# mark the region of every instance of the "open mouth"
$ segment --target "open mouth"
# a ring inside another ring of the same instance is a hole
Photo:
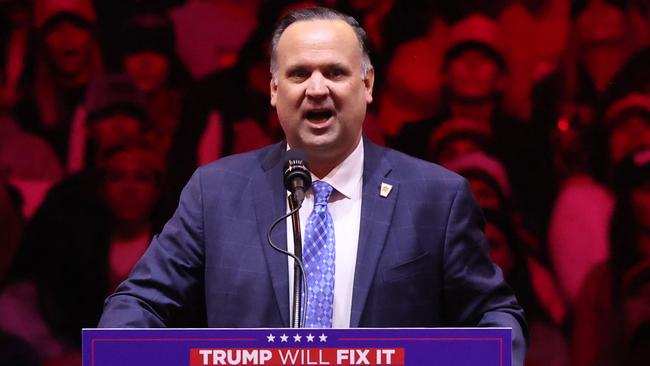
[[[308,120],[313,123],[321,123],[326,121],[331,117],[333,116],[333,112],[331,110],[325,109],[323,110],[315,110],[307,111],[305,114],[305,118]]]

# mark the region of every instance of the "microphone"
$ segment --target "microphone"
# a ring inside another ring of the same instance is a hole
[[[304,268],[302,262],[302,242],[300,230],[300,223],[299,212],[305,197],[305,191],[311,186],[311,176],[307,168],[307,163],[304,151],[296,149],[286,151],[285,156],[284,175],[283,179],[286,189],[292,193],[287,199],[289,204],[290,212],[282,216],[272,223],[267,233],[267,240],[269,244],[273,249],[290,257],[294,260],[294,280],[291,328],[299,328],[303,326],[306,315],[306,306],[303,306],[303,296],[306,304],[309,301],[308,296],[307,283]],[[288,217],[292,218],[292,225],[294,244],[294,254],[279,247],[273,243],[271,235],[273,230],[277,225]]]
[[[291,192],[295,199],[298,206],[301,206],[305,196],[305,191],[311,186],[311,176],[307,168],[307,160],[304,151],[299,149],[293,149],[286,151],[285,156],[284,184],[287,190]]]

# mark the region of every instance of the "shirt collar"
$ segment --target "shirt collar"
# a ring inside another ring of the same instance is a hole
[[[347,198],[351,199],[360,197],[361,195],[360,189],[363,170],[363,163],[364,153],[363,139],[361,139],[353,152],[342,162],[328,173],[325,177],[320,180],[324,181],[331,185],[335,190]],[[316,176],[312,174],[312,180],[318,180]]]
[[[358,145],[348,157],[321,179],[317,177],[312,173],[311,175],[312,181],[321,180],[329,184],[338,192],[347,198],[352,199],[361,197],[361,181],[363,173],[364,153],[363,139],[360,139]],[[311,188],[307,194],[312,194]],[[290,149],[289,145],[287,143],[287,149]]]

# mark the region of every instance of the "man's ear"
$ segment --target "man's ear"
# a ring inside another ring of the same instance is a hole
[[[277,92],[278,86],[274,78],[271,78],[270,83],[270,95],[271,97],[270,102],[271,106],[275,107],[277,102]]]
[[[363,80],[365,87],[365,98],[367,103],[370,104],[373,100],[374,75],[374,68],[371,67],[368,71],[365,78]]]

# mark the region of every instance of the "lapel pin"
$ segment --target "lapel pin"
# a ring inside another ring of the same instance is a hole
[[[382,182],[381,185],[380,192],[380,196],[385,198],[389,195],[391,191],[393,186],[389,184]]]

